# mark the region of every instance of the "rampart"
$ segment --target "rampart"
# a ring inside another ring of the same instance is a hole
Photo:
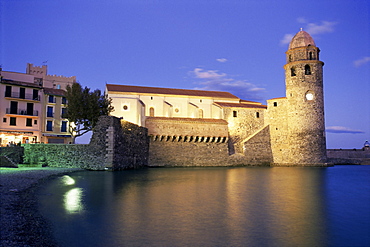
[[[106,170],[104,169],[118,170],[136,168],[146,166],[148,161],[148,156],[149,142],[146,128],[141,127],[121,120],[115,117],[106,116],[102,116],[94,129],[90,144],[24,144],[24,163],[33,164],[46,165],[52,167],[73,167],[94,170]]]
[[[163,118],[161,117],[150,117],[146,119],[146,126],[149,130],[150,141],[149,156],[149,161],[148,165],[152,167],[159,166],[222,166],[227,164],[228,152],[228,128],[226,120],[216,119]]]
[[[333,165],[355,164],[360,165],[370,165],[370,149],[369,147],[365,147],[361,149],[328,149],[327,152],[328,162]]]
[[[101,116],[98,123],[94,129],[93,135],[90,142],[90,147],[98,147],[100,150],[98,155],[105,157],[104,163],[106,168],[117,170],[136,168],[142,167],[148,165],[149,145],[149,141],[147,129],[115,117],[107,116]]]

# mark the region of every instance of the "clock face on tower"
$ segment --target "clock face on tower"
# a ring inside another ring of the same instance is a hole
[[[314,98],[314,96],[312,92],[307,92],[306,95],[306,99],[309,100],[313,100]]]

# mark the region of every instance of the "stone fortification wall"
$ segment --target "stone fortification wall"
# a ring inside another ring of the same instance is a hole
[[[181,118],[168,118],[152,117],[146,119],[146,126],[148,129],[150,137],[149,162],[149,166],[215,166],[226,165],[225,162],[228,156],[227,138],[228,134],[227,121],[219,119],[203,119]]]
[[[331,165],[342,164],[351,164],[366,165],[370,165],[370,148],[364,148],[362,149],[328,149],[327,152],[328,163],[333,164]]]
[[[288,130],[287,117],[288,103],[285,97],[281,97],[283,98],[278,98],[267,100],[268,106],[266,114],[266,122],[269,126],[271,146],[273,157],[273,163],[278,164],[282,164],[286,159],[289,155],[290,147],[289,148],[288,135],[289,137]]]
[[[226,142],[196,142],[172,141],[156,141],[150,140],[149,159],[149,167],[162,166],[168,167],[181,166],[225,166],[227,165],[226,161],[228,157],[228,151]]]
[[[214,119],[192,118],[175,118],[153,117],[147,117],[145,125],[148,130],[148,134],[151,136],[159,136],[186,137],[203,137],[222,137],[220,138],[228,137],[228,133],[227,122],[221,119]]]
[[[23,144],[24,150],[24,163],[33,165],[36,164],[52,167],[75,168],[81,168],[95,170],[104,170],[104,156],[101,156],[99,150],[94,148],[87,144],[83,145],[84,144]]]
[[[230,107],[224,107],[224,118],[228,121],[229,137],[229,153],[232,154],[236,153],[243,154],[243,146],[244,140],[254,134],[260,129],[264,126],[264,119],[265,109],[259,108],[252,108]]]
[[[138,168],[148,165],[149,143],[148,132],[146,128],[137,126],[137,125],[131,123],[112,116],[101,116],[98,123],[94,129],[94,132],[89,145],[100,150],[99,156],[105,156],[105,167],[115,170]]]
[[[102,116],[94,129],[90,144],[83,145],[81,144],[24,144],[24,163],[32,164],[36,164],[53,167],[66,167],[81,168],[95,170],[103,170],[107,168],[114,170],[136,168],[146,166],[148,161],[148,154],[149,142],[146,128],[141,127],[121,120],[115,117],[106,116]]]
[[[259,131],[244,141],[244,157],[245,163],[249,164],[258,165],[270,165],[273,163],[273,159],[271,146],[270,135],[270,131],[269,126],[265,126]]]

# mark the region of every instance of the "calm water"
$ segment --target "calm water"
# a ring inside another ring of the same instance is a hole
[[[328,168],[295,168],[291,167],[259,168],[163,168],[116,172],[79,172],[50,181],[45,188],[39,191],[40,211],[52,223],[57,241],[63,246],[246,246],[370,246],[370,166],[336,166]]]

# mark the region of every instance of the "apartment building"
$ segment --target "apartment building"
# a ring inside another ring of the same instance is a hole
[[[66,87],[76,81],[76,77],[68,77],[52,75],[47,75],[47,65],[39,67],[32,64],[27,64],[26,73],[3,71],[0,68],[0,146],[15,145],[21,143],[69,143],[71,140],[71,134],[68,130],[68,121],[62,116],[65,111],[67,103],[64,96]]]

